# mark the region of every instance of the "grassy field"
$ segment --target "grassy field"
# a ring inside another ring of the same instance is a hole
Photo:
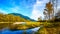
[[[25,24],[13,24],[13,22],[0,22],[0,29],[6,28],[7,27],[11,29],[11,30],[15,29],[22,30],[31,29],[37,27],[41,27],[39,26],[43,25],[43,27],[39,29],[39,31],[35,34],[50,34],[48,33],[53,34],[59,34],[60,30],[60,22],[56,23],[52,23],[42,22],[25,22]],[[15,23],[15,22],[14,21],[14,23]]]
[[[23,29],[28,29],[36,27],[39,27],[40,26],[40,22],[25,22],[25,24],[13,24],[13,22],[9,23],[11,22],[0,22],[0,28],[3,28],[8,27],[14,29],[12,28],[20,29],[18,30]]]

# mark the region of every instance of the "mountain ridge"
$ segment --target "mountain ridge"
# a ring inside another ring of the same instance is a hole
[[[19,16],[27,20],[35,21],[35,20],[30,18],[27,16],[21,15],[23,14],[15,13],[8,13],[14,15],[15,16]]]

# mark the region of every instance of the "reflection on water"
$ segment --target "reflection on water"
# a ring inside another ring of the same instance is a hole
[[[5,28],[1,30],[0,29],[0,34],[25,34],[23,33],[29,34],[33,34],[38,31],[40,27],[37,27],[32,29],[26,30],[18,30],[12,31],[6,28]]]

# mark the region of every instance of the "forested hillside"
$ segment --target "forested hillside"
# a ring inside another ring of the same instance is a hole
[[[29,22],[31,20],[27,20],[19,16],[15,16],[11,14],[7,15],[9,14],[0,14],[0,22],[27,22],[25,21]]]

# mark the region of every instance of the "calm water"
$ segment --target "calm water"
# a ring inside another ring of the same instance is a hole
[[[0,34],[25,34],[23,33],[29,34],[33,34],[38,31],[40,27],[38,27],[31,29],[27,30],[23,31],[25,30],[18,30],[12,31],[8,29],[4,29],[1,31],[0,29]]]

